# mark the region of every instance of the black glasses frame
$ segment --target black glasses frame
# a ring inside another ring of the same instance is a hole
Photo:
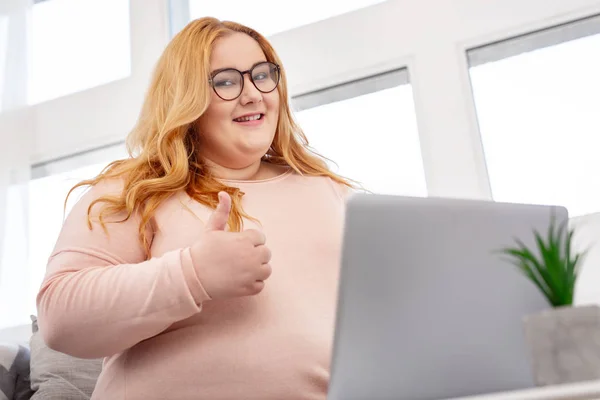
[[[220,70],[211,77],[209,81],[213,90],[217,96],[223,100],[227,101],[231,101],[235,100],[240,97],[243,92],[245,82],[244,75],[248,73],[250,80],[256,89],[262,93],[269,93],[273,91],[277,88],[280,81],[281,75],[280,65],[272,62],[266,61],[254,65],[250,70],[240,71],[234,68],[228,68]],[[234,71],[240,74],[241,80],[241,88],[239,93],[236,97],[229,99],[221,97],[215,87],[213,78],[220,73],[226,71]],[[268,64],[274,67],[277,71],[277,80],[273,89],[268,91],[264,91],[259,88],[254,81],[252,72],[255,68],[265,65],[263,64]]]

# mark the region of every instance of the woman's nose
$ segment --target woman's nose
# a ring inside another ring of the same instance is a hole
[[[243,104],[262,102],[262,94],[255,86],[250,78],[249,74],[244,74],[244,85],[242,93],[240,96],[240,102]]]

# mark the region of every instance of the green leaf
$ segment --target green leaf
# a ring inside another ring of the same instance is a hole
[[[546,282],[539,272],[539,268],[537,266],[538,262],[526,248],[518,249],[513,249],[507,248],[502,251],[503,253],[512,257],[511,263],[515,265],[529,278],[534,282],[547,297],[553,296],[552,291],[547,285]]]
[[[516,266],[541,292],[554,307],[572,305],[574,297],[574,293],[582,259],[587,251],[574,254],[572,250],[572,245],[574,230],[567,227],[568,220],[558,224],[553,212],[547,233],[543,236],[537,231],[533,229],[533,236],[535,247],[531,249],[526,246],[522,240],[514,239],[516,246],[504,248],[498,252],[509,257],[510,263]]]
[[[542,261],[539,266],[540,272],[544,277],[545,281],[552,290],[555,296],[560,302],[564,302],[565,296],[565,283],[562,276],[560,263],[556,258],[557,256],[555,248],[553,248],[551,243],[546,244],[538,232],[534,232],[535,237],[538,249],[542,257]]]

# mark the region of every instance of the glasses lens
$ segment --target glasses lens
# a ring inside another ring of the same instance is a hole
[[[270,62],[266,62],[256,65],[252,70],[252,79],[255,85],[260,91],[265,93],[270,92],[274,90],[278,84],[279,80],[279,71],[276,65]]]
[[[214,88],[218,95],[222,98],[228,100],[234,99],[240,95],[242,88],[242,78],[239,72],[234,70],[226,70],[218,73],[212,79]]]

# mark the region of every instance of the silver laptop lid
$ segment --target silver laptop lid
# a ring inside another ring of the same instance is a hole
[[[434,400],[525,388],[533,385],[522,326],[522,317],[550,307],[535,286],[495,251],[514,243],[513,238],[518,237],[528,246],[533,246],[533,228],[546,233],[553,212],[559,223],[569,218],[566,209],[559,207],[512,204],[468,200],[357,194],[350,198],[347,207],[329,400],[350,400],[355,399]]]

